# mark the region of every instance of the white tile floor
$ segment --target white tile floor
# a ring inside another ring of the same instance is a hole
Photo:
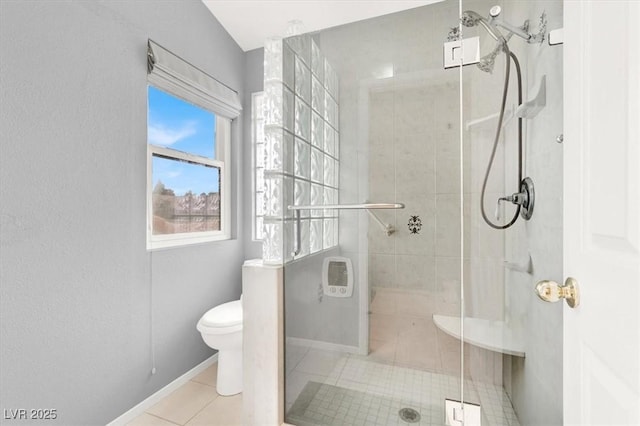
[[[302,425],[405,425],[410,424],[400,420],[398,413],[400,408],[409,407],[418,411],[423,419],[417,425],[444,425],[444,398],[460,400],[460,379],[456,376],[420,370],[374,361],[366,357],[310,348],[293,347],[289,345],[286,352],[293,354],[287,359],[298,358],[298,362],[287,375],[286,398],[287,421]],[[481,405],[483,425],[498,426],[520,426],[509,399],[501,386],[465,380],[465,401]],[[328,371],[330,363],[334,367]],[[301,351],[306,353],[300,358]]]
[[[242,398],[241,394],[228,397],[218,395],[215,387],[217,375],[217,364],[214,364],[152,407],[128,424],[128,426],[141,426],[145,425],[170,426],[178,425],[183,426],[206,425],[216,426],[220,425],[229,426],[242,426],[241,418]]]
[[[434,296],[423,292],[398,289],[377,288],[370,306],[370,353],[367,357],[286,344],[286,412],[291,414],[289,419],[305,425],[324,424],[344,425],[359,424],[384,425],[407,424],[399,419],[398,410],[404,407],[414,408],[422,414],[420,425],[444,425],[444,398],[460,400],[460,342],[438,330],[432,320],[433,313],[456,315],[457,306],[443,304],[441,300],[434,301]],[[513,407],[502,386],[493,384],[494,371],[487,367],[485,371],[474,371],[483,381],[465,380],[464,401],[481,405],[483,426],[519,426]],[[384,406],[386,410],[378,410],[376,406]],[[337,406],[329,401],[341,401]],[[303,417],[308,410],[310,418]],[[362,409],[371,404],[370,410]],[[465,356],[468,369],[470,364]],[[372,405],[372,397],[377,401]]]

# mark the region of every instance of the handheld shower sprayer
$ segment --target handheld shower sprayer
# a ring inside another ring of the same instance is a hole
[[[531,43],[535,41],[539,41],[540,35],[534,36],[528,33],[528,20],[522,28],[518,28],[497,19],[502,11],[500,6],[493,6],[489,13],[489,18],[485,18],[474,11],[468,10],[462,13],[460,20],[462,25],[467,27],[482,26],[493,39],[499,42],[492,52],[480,59],[477,67],[486,72],[492,72],[495,60],[500,51],[504,52],[507,58],[505,64],[505,77],[501,102],[501,108],[492,150],[483,181],[481,195],[481,213],[484,220],[489,226],[495,229],[506,229],[512,226],[520,215],[527,220],[531,218],[535,199],[534,194],[533,183],[529,177],[523,179],[522,173],[523,155],[523,138],[522,117],[518,117],[518,183],[520,191],[509,196],[501,197],[497,200],[495,214],[496,219],[500,221],[501,202],[506,201],[513,203],[517,208],[512,218],[505,224],[496,224],[489,219],[485,211],[484,203],[489,175],[494,161],[503,123],[508,90],[511,65],[512,60],[516,68],[518,88],[518,105],[522,105],[522,78],[520,64],[515,54],[510,51],[508,41],[514,33]],[[541,37],[544,38],[544,29],[543,21],[547,23],[543,14],[541,18]],[[498,26],[507,29],[509,32],[506,37],[498,30]]]

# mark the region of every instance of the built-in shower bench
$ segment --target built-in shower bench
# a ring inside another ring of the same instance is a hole
[[[484,349],[520,357],[525,357],[524,344],[523,339],[510,328],[508,324],[502,321],[473,318],[468,317],[464,319],[464,342]],[[436,326],[444,332],[453,337],[459,340],[461,339],[460,318],[458,317],[441,315],[433,315],[433,320]]]

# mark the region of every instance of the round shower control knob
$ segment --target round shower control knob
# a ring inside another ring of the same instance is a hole
[[[499,16],[501,12],[501,8],[499,5],[495,5],[490,9],[489,13],[492,18],[495,18]]]

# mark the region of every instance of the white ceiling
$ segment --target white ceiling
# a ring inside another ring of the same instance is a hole
[[[266,38],[276,36],[285,36],[291,21],[298,20],[302,22],[304,32],[310,32],[400,11],[438,2],[443,0],[284,0],[203,0],[203,2],[244,51],[251,50],[263,46]]]

